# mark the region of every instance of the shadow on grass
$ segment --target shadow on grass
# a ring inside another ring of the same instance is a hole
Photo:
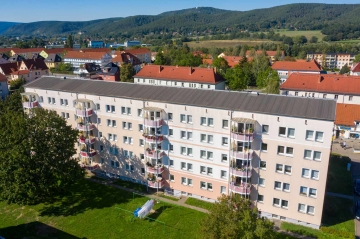
[[[77,237],[50,226],[42,223],[40,222],[29,222],[31,223],[22,224],[15,226],[8,227],[0,229],[0,234],[2,237],[15,239],[13,238],[48,238],[75,239],[79,239],[81,238]],[[80,239],[87,239],[85,237]]]
[[[70,188],[68,193],[58,197],[56,197],[52,200],[44,203],[44,208],[40,210],[40,216],[67,216],[74,215],[85,212],[85,211],[95,209],[100,209],[108,207],[111,207],[116,204],[122,203],[126,203],[133,199],[133,194],[128,192],[115,189],[110,187],[85,180],[81,180]]]
[[[324,202],[323,217],[323,221],[322,223],[327,226],[335,226],[342,223],[349,221],[351,221],[354,219],[353,212],[353,201],[348,199],[340,198],[326,195]]]

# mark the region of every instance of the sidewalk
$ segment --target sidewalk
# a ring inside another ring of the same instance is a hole
[[[102,184],[109,186],[126,191],[130,192],[134,192],[156,200],[162,201],[171,204],[173,204],[184,207],[199,211],[204,213],[208,213],[209,211],[205,209],[197,207],[191,205],[185,204],[187,197],[182,197],[180,200],[176,201],[175,201],[165,198],[155,195],[151,194],[147,194],[131,189],[119,186],[114,184],[110,181],[102,181],[90,178],[87,178],[87,180],[97,183]]]

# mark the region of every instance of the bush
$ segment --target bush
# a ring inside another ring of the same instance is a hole
[[[355,237],[354,233],[349,232],[340,230],[337,230],[333,228],[325,227],[320,227],[320,230],[324,233],[330,234],[336,236],[336,237],[345,238],[353,239]]]
[[[336,216],[338,214],[339,210],[337,206],[338,205],[332,204],[325,204],[324,207],[324,213],[329,216],[332,217]]]

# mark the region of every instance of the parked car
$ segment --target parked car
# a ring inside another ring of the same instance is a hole
[[[354,193],[358,195],[360,195],[360,179],[356,179],[354,183]]]
[[[357,201],[355,207],[355,218],[358,220],[360,220],[360,201]]]

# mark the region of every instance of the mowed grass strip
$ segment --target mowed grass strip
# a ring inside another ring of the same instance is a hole
[[[240,45],[246,45],[251,46],[260,45],[263,43],[273,43],[278,44],[282,42],[273,41],[269,40],[249,40],[243,39],[245,40],[209,40],[199,41],[199,43],[197,43],[194,41],[190,42],[186,42],[186,44],[190,47],[203,47],[207,48],[216,47],[221,48],[230,47],[234,47]]]
[[[21,206],[14,204],[8,204],[2,200],[0,203],[0,235],[6,238],[83,238],[89,239],[94,238],[157,238],[161,237],[172,238],[200,238],[200,222],[206,215],[204,213],[175,205],[162,202],[158,203],[154,206],[155,212],[148,217],[166,223],[164,235],[164,225],[155,221],[134,218],[132,212],[137,208],[142,206],[149,198],[136,195],[134,199],[132,193],[84,180],[82,180],[70,188],[70,192],[66,195],[56,198],[51,202],[30,206]]]
[[[189,197],[185,202],[185,204],[191,205],[194,206],[208,210],[212,209],[213,203],[204,201],[202,200],[197,199]]]

